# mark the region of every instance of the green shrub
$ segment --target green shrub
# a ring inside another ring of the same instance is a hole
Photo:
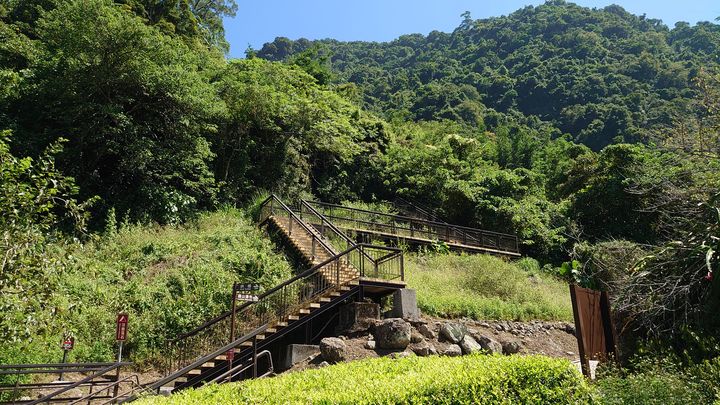
[[[286,374],[276,378],[253,380],[235,384],[228,384],[183,392],[168,398],[154,397],[141,402],[145,404],[260,404],[372,404],[381,403],[392,404],[421,403],[444,404],[538,404],[542,403],[565,404],[590,403],[592,392],[584,379],[568,361],[539,356],[495,356],[476,355],[455,358],[441,357],[412,357],[400,359],[380,358],[341,364],[318,369]]]
[[[670,358],[658,357],[633,358],[630,366],[622,371],[617,369],[601,370],[598,374],[597,388],[602,404],[660,404],[664,405],[709,404],[720,399],[720,357],[694,366],[684,367]]]
[[[524,271],[517,265],[492,256],[480,255],[452,255],[407,255],[405,275],[409,286],[417,290],[418,304],[423,313],[435,316],[448,317],[469,317],[475,319],[497,319],[520,320],[540,319],[572,321],[572,309],[567,285],[544,273],[530,274]]]

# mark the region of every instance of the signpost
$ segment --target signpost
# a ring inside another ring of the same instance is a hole
[[[70,335],[66,335],[63,339],[61,346],[63,350],[63,354],[62,363],[65,364],[67,360],[67,356],[69,351],[73,350],[74,346],[74,337]],[[62,367],[59,376],[59,380],[62,381],[63,379],[63,371]]]
[[[118,363],[122,361],[122,356],[123,342],[127,339],[128,319],[128,314],[124,313],[118,313],[116,321],[116,339],[119,343]]]
[[[254,283],[234,283],[232,293],[232,306],[230,332],[230,342],[234,342],[235,337],[236,310],[238,301],[249,302],[256,302],[260,299],[256,294],[250,294],[259,291],[261,285]],[[229,370],[232,370],[232,365],[234,358],[234,348],[231,348],[226,354]],[[228,377],[228,381],[231,381],[232,377],[232,373],[229,373]]]

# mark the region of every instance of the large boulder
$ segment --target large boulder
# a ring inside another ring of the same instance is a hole
[[[462,341],[460,342],[460,346],[464,355],[480,352],[484,349],[471,335],[466,335]]]
[[[322,357],[327,361],[331,363],[335,363],[340,362],[346,359],[346,353],[347,347],[345,342],[341,339],[333,337],[323,338],[320,342],[319,346]]]
[[[440,336],[449,342],[456,344],[462,341],[466,334],[467,333],[467,329],[465,325],[458,323],[453,323],[449,322],[443,324],[440,329]]]
[[[404,349],[410,344],[411,338],[411,325],[402,319],[398,318],[390,318],[392,319],[387,319],[375,327],[374,335],[378,349]]]

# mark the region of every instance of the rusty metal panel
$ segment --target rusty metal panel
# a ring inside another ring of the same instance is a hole
[[[607,293],[584,288],[571,284],[570,289],[574,315],[581,364],[583,372],[586,376],[590,376],[589,360],[605,360],[612,355],[617,356],[616,342],[609,301]]]

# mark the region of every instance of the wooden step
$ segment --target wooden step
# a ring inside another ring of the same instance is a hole
[[[288,325],[288,323],[286,322],[284,322],[280,321],[282,322],[278,322],[277,321],[276,326],[281,327],[287,327]]]
[[[188,372],[188,375],[200,375],[202,372],[202,370],[200,369],[193,369]]]
[[[299,313],[305,315],[310,314],[310,309],[301,309],[300,308]]]
[[[295,321],[299,320],[300,317],[295,315],[289,315],[288,318],[288,320]]]
[[[240,347],[251,347],[253,344],[253,342],[251,341],[245,341],[240,344]]]
[[[309,306],[314,309],[322,307],[321,306],[321,304],[319,303],[310,303]]]
[[[266,331],[266,333],[270,334],[273,333],[274,333],[278,330],[274,328],[267,328]]]
[[[323,297],[319,298],[319,301],[325,303],[331,302],[332,301],[331,298],[326,297]]]
[[[340,292],[334,291],[329,294],[329,295],[333,297],[338,297],[342,295]]]
[[[203,368],[213,368],[215,367],[215,363],[213,362],[206,362],[200,367]]]

